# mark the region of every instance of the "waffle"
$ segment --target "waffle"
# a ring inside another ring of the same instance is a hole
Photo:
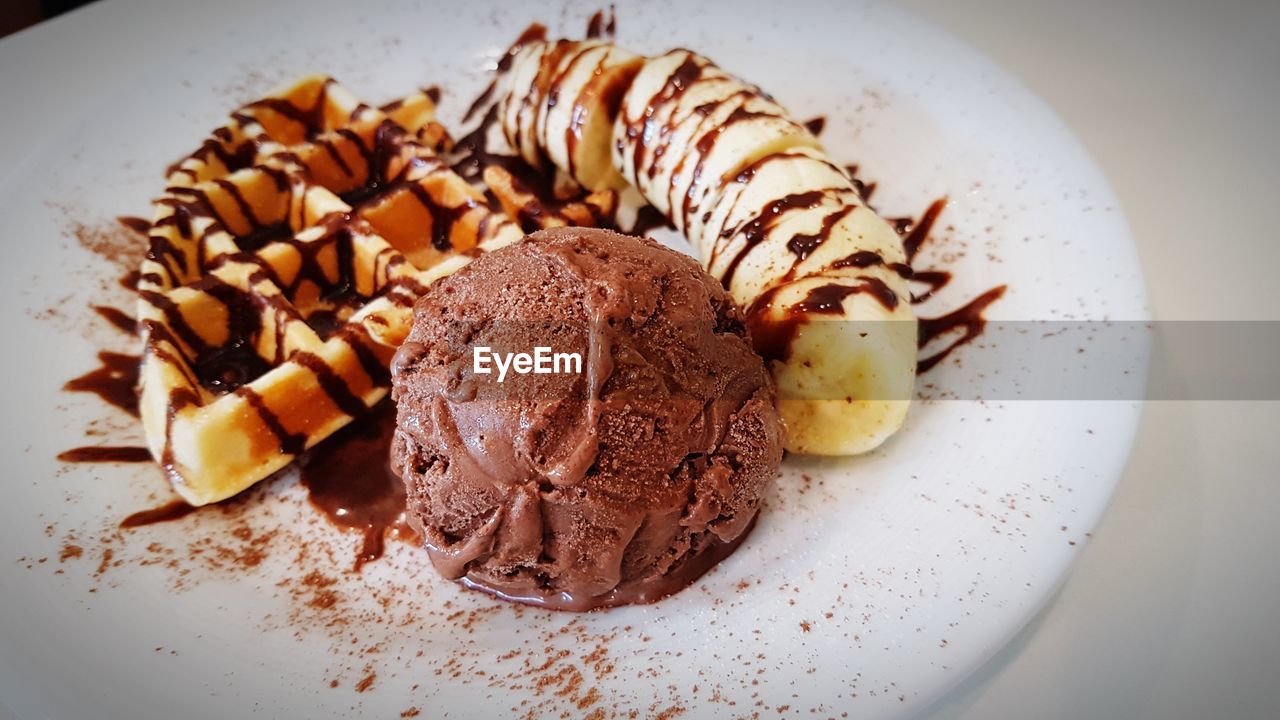
[[[411,325],[411,306],[426,285],[480,254],[520,239],[524,234],[506,214],[489,208],[482,194],[453,172],[440,156],[451,140],[435,120],[432,92],[422,91],[379,109],[364,104],[330,78],[310,77],[238,110],[198,150],[169,169],[165,193],[156,201],[147,254],[138,283],[140,328],[144,346],[140,376],[140,411],[150,450],[184,500],[198,506],[230,497],[279,469],[382,399],[388,391],[388,363]]]

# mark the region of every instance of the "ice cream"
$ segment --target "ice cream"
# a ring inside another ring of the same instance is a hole
[[[406,484],[410,513],[436,567],[443,575],[508,599],[571,610],[653,601],[684,587],[733,550],[749,531],[781,459],[783,440],[772,383],[747,334],[741,313],[727,293],[692,260],[654,242],[596,229],[562,228],[535,233],[522,242],[482,257],[429,288],[415,307],[413,329],[392,363],[393,397],[399,410],[391,462]],[[567,361],[563,372],[508,372],[500,383],[494,366],[482,374],[477,358],[535,351],[581,356],[578,372]]]

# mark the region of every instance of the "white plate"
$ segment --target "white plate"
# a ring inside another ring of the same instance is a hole
[[[941,402],[917,405],[897,438],[867,457],[838,461],[790,459],[755,533],[737,553],[693,587],[658,604],[577,616],[501,605],[438,579],[420,552],[401,545],[362,574],[342,573],[356,538],[321,523],[286,477],[231,513],[212,512],[119,535],[110,530],[123,515],[165,499],[165,486],[150,466],[58,465],[57,452],[87,442],[138,442],[133,422],[90,397],[59,393],[61,382],[92,367],[96,348],[129,343],[87,320],[87,303],[127,303],[113,284],[119,270],[81,248],[69,227],[106,228],[118,214],[146,214],[166,164],[190,149],[236,104],[302,72],[328,71],[366,100],[379,101],[433,82],[445,86],[444,119],[452,124],[484,82],[484,67],[529,21],[542,20],[555,32],[580,34],[594,5],[539,11],[526,4],[395,5],[372,12],[359,3],[311,3],[231,10],[104,4],[37,32],[0,44],[7,96],[35,115],[12,120],[24,134],[4,137],[2,307],[8,394],[0,443],[7,497],[0,507],[0,708],[19,718],[271,717],[392,717],[417,707],[424,717],[657,714],[676,706],[688,716],[893,717],[923,708],[999,649],[1052,593],[1104,508],[1130,447],[1139,409],[1128,402]],[[892,7],[729,1],[619,7],[619,43],[647,53],[687,45],[770,91],[799,116],[827,115],[826,145],[880,183],[875,200],[890,215],[915,214],[937,195],[952,197],[936,252],[951,250],[958,279],[938,304],[956,304],[996,284],[1011,290],[988,314],[1001,319],[1143,319],[1145,302],[1134,245],[1108,186],[1083,149],[1050,111],[1007,73],[950,37]],[[106,82],[69,98],[74,79],[41,87],[36,64],[15,75],[16,64],[48,56],[54,47]],[[326,610],[307,605],[325,590],[298,586],[316,568],[335,578],[336,605]],[[226,554],[263,551],[260,565],[231,571]],[[83,556],[58,559],[69,543],[84,548]],[[962,350],[970,358],[999,349],[977,345]],[[96,52],[108,40],[125,50]]]

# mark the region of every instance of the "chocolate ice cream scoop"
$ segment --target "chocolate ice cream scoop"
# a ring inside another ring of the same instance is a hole
[[[683,588],[734,550],[748,532],[781,460],[783,440],[773,387],[760,357],[753,351],[740,312],[725,291],[693,261],[652,241],[595,229],[562,228],[535,233],[522,242],[482,256],[462,270],[432,285],[416,304],[412,332],[392,363],[393,394],[398,414],[391,462],[406,483],[410,513],[437,569],[447,577],[507,599],[571,611],[652,601]]]

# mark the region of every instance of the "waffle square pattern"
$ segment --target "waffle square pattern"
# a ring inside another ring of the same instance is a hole
[[[461,267],[479,254],[521,239],[524,233],[505,213],[491,208],[482,193],[453,172],[443,158],[451,139],[434,119],[435,101],[425,90],[379,108],[365,105],[329,77],[307,77],[286,89],[240,108],[193,153],[168,170],[166,191],[156,201],[147,254],[140,271],[138,316],[144,345],[140,377],[140,411],[150,449],[180,495],[195,506],[228,498],[281,468],[387,396],[390,357],[408,333],[413,302],[430,282]]]

